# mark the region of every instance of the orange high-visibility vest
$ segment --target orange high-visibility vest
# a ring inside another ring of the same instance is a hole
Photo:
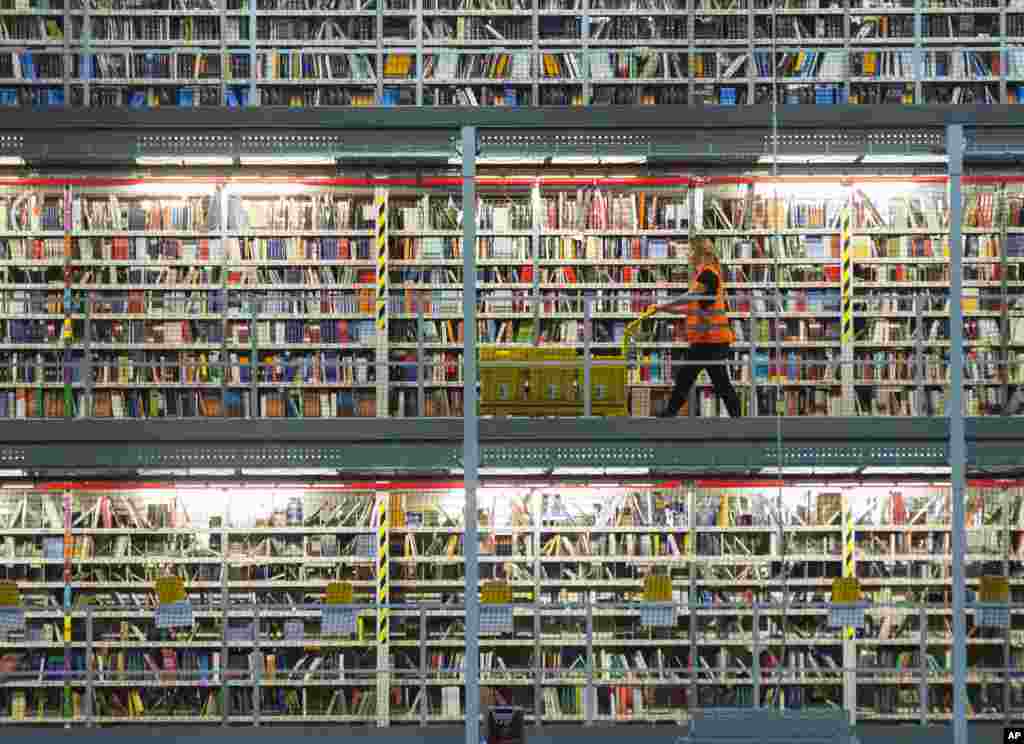
[[[718,280],[718,287],[715,299],[710,306],[701,307],[703,301],[694,301],[689,303],[687,318],[687,339],[690,344],[732,344],[735,339],[729,323],[724,286],[719,269],[712,265],[703,265],[698,268],[690,282],[690,292],[696,294],[705,294],[697,286],[697,278],[706,271],[712,272]]]

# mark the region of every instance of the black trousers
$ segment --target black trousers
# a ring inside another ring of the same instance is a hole
[[[729,344],[696,344],[685,350],[684,359],[691,364],[679,368],[670,400],[663,416],[669,417],[677,415],[688,398],[690,391],[703,368],[707,370],[717,397],[722,398],[731,418],[741,417],[741,403],[729,377],[724,361],[728,359],[730,348]]]

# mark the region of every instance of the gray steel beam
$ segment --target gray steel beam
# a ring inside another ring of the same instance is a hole
[[[952,570],[953,638],[952,660],[953,682],[953,724],[954,744],[967,744],[966,699],[966,651],[965,582],[964,565],[966,546],[965,506],[967,458],[963,400],[963,316],[962,305],[963,267],[961,179],[963,167],[963,127],[958,124],[947,127],[947,149],[949,165],[950,201],[950,281],[949,301],[950,321],[950,390],[948,407],[949,425],[949,461],[951,469],[952,505]]]
[[[171,108],[144,111],[111,109],[11,110],[0,119],[0,130],[30,131],[34,129],[137,130],[169,129],[175,132],[217,129],[321,130],[344,129],[446,129],[456,133],[466,126],[513,131],[525,128],[551,131],[607,129],[631,132],[661,128],[677,132],[681,129],[764,129],[770,120],[771,105],[757,105],[736,107],[671,105],[654,107],[616,106],[589,107],[455,108],[406,109],[387,107],[292,109],[285,107],[195,110]],[[1018,127],[1024,125],[1018,106],[886,105],[867,106],[847,105],[823,106],[781,105],[777,111],[787,130],[829,128],[834,130],[904,128],[933,129],[949,125]]]
[[[461,131],[463,175],[462,189],[464,281],[463,297],[464,315],[463,404],[463,454],[465,505],[465,581],[464,588],[466,645],[464,663],[466,705],[465,744],[480,744],[480,674],[479,639],[480,627],[478,514],[477,506],[478,469],[480,464],[479,423],[477,401],[477,345],[476,228],[476,173],[477,129],[467,125]]]
[[[93,420],[0,422],[0,469],[25,469],[34,474],[89,473],[96,476],[134,477],[138,469],[233,468],[330,468],[352,473],[389,471],[410,474],[434,474],[463,469],[464,419],[359,419],[344,422],[336,420],[259,420],[113,421]],[[593,419],[480,419],[479,430],[481,464],[490,468],[513,467],[555,468],[561,466],[647,467],[657,472],[724,473],[777,467],[781,454],[782,466],[943,466],[949,464],[950,419],[796,418],[782,420],[782,453],[777,446],[776,421],[747,418],[739,429],[714,419]],[[968,471],[975,474],[1024,470],[1024,430],[1015,419],[996,417],[965,420]]]

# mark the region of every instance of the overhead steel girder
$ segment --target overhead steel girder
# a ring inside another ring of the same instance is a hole
[[[24,470],[37,477],[72,473],[124,477],[145,476],[140,471],[197,469],[322,468],[350,473],[391,472],[422,475],[462,469],[462,419],[287,419],[283,420],[101,421],[33,421],[0,423],[0,469]],[[605,419],[481,419],[481,466],[488,468],[523,468],[547,470],[568,467],[637,467],[665,473],[749,472],[777,467],[870,466],[936,467],[948,464],[948,425],[945,419],[749,419],[742,421],[682,418],[674,420],[609,418]],[[1024,426],[1016,419],[970,419],[967,426],[969,469],[973,472],[1024,470]]]
[[[186,153],[236,156],[253,148],[281,152],[293,148],[353,153],[394,141],[380,132],[398,133],[408,152],[442,148],[446,153],[452,137],[465,125],[479,127],[481,149],[521,148],[545,152],[553,147],[565,152],[638,147],[653,157],[704,156],[719,160],[741,152],[750,157],[765,151],[773,119],[770,107],[613,106],[578,108],[528,107],[513,109],[401,109],[381,107],[298,110],[275,108],[128,111],[116,110],[14,110],[0,118],[0,133],[18,138],[15,149],[35,168],[52,164],[92,166],[133,163],[138,154]],[[878,147],[941,147],[945,123],[1009,128],[1023,124],[1015,106],[969,107],[937,106],[783,106],[778,108],[780,153],[793,149],[807,154],[836,150],[862,152]]]

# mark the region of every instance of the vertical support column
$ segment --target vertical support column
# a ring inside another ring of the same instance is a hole
[[[1007,6],[1001,3],[999,13],[1000,64],[999,93],[999,103],[1005,104],[1008,103],[1008,68],[1009,58],[1007,46]],[[1000,244],[1005,246],[1005,242]]]
[[[83,96],[83,105],[91,108],[91,78],[95,76],[95,68],[93,63],[90,59],[94,51],[91,29],[91,14],[90,10],[84,10],[82,17],[82,27],[80,40],[79,63],[80,76],[82,80]],[[73,24],[69,10],[70,4],[65,4],[65,19],[64,36],[70,49],[70,40]],[[70,99],[65,100],[66,107],[71,105]],[[66,72],[66,77],[71,75],[70,67]],[[87,76],[84,72],[88,70],[92,73]],[[87,64],[86,60],[90,60]]]
[[[260,391],[260,384],[262,377],[262,366],[260,360],[259,349],[258,317],[263,295],[251,291],[248,295],[249,299],[250,325],[250,386],[249,395],[251,400],[250,411],[250,418],[262,418]],[[335,410],[332,414],[337,415]]]
[[[914,48],[914,76],[913,80],[914,94],[914,99],[911,103],[920,104],[924,102],[923,89],[923,83],[925,67],[925,62],[922,33],[922,0],[915,0],[913,22]]]
[[[464,595],[466,619],[465,626],[466,645],[464,665],[466,700],[465,744],[480,744],[479,632],[480,626],[478,585],[479,577],[477,494],[479,459],[479,427],[477,397],[477,298],[476,275],[476,183],[477,129],[472,125],[461,129],[463,168],[463,214],[464,328],[463,391],[464,407],[463,456],[465,500],[465,584]]]
[[[533,606],[534,646],[534,692],[533,690],[535,718],[534,723],[537,728],[542,726],[544,714],[543,688],[542,682],[544,662],[543,651],[541,644],[541,605],[539,596],[535,593]]]
[[[376,711],[378,728],[388,726],[389,716],[390,671],[389,642],[390,621],[389,592],[390,550],[389,523],[389,504],[390,498],[387,492],[376,493],[377,523],[377,557],[376,572],[377,592],[376,596],[377,608],[377,706]]]
[[[686,0],[687,34],[687,46],[688,76],[686,81],[687,91],[687,105],[693,105],[694,77],[695,68],[694,56],[695,34],[695,4],[696,0]],[[692,212],[691,210],[691,226],[693,225]]]
[[[420,726],[426,726],[429,708],[427,679],[428,669],[427,655],[428,641],[428,628],[426,610],[421,606],[419,610],[420,666],[420,704],[418,713]]]
[[[999,399],[1002,413],[1007,414],[1010,401],[1010,367],[1009,363],[1010,355],[1009,286],[1008,279],[1009,265],[1007,249],[1008,242],[1009,211],[1007,191],[1007,185],[1004,181],[999,188],[998,204],[996,212],[999,218],[1000,272],[1000,349],[999,366],[1001,383]],[[1005,83],[1006,58],[1004,54],[1002,69]],[[1000,13],[1005,23],[1005,7]],[[1005,90],[1002,100],[1006,100]]]
[[[582,100],[580,105],[589,106],[593,99],[593,80],[590,65],[589,44],[591,29],[590,0],[580,0],[582,11],[580,19],[581,25],[581,42],[584,74],[582,90]]]
[[[844,706],[849,714],[851,724],[856,724],[856,675],[854,671],[857,661],[855,631],[853,627],[845,627],[843,631]],[[854,578],[856,574],[854,555],[855,541],[854,519],[848,491],[844,491],[842,498],[843,541],[842,554],[842,574],[844,578]]]
[[[914,334],[914,378],[916,395],[913,413],[916,416],[928,416],[928,407],[925,395],[925,386],[924,325],[922,321],[924,309],[920,293],[915,293],[914,298],[914,316],[916,320]]]
[[[852,212],[848,203],[842,212],[841,223],[841,365],[840,373],[842,384],[842,408],[844,416],[852,416],[855,412],[855,371],[853,365],[854,351],[853,296],[853,269],[851,240],[852,226]]]
[[[424,375],[425,369],[423,361],[424,351],[424,326],[423,309],[422,305],[417,299],[417,325],[416,329],[417,349],[416,374],[417,384],[417,416],[422,417],[426,416],[425,407],[425,384]],[[403,415],[403,411],[399,411],[399,416]]]
[[[748,376],[751,382],[750,397],[746,403],[746,416],[755,417],[758,413],[758,386],[757,373],[758,365],[757,361],[758,349],[758,321],[756,313],[751,312],[750,323],[751,354],[746,365],[748,368]],[[752,308],[755,303],[751,303]]]
[[[420,106],[424,105],[424,90],[422,70],[424,69],[424,60],[423,31],[424,21],[423,4],[422,0],[415,0],[415,10],[416,14],[415,18],[416,30],[415,40],[416,46],[416,69],[418,72],[416,76],[416,105]]]
[[[952,661],[953,671],[953,724],[954,744],[967,744],[966,701],[965,576],[964,572],[965,550],[965,524],[964,501],[966,486],[966,449],[963,399],[962,216],[961,179],[963,167],[963,126],[958,124],[946,126],[946,137],[950,190],[950,286],[949,307],[951,344],[949,359],[951,384],[948,411],[950,425],[949,461],[951,466],[952,504],[952,565],[953,637]]]
[[[584,333],[583,386],[583,415],[589,418],[592,414],[592,387],[591,383],[592,377],[592,304],[590,295],[583,295]]]
[[[261,617],[259,604],[255,603],[253,607],[253,647],[250,664],[252,672],[252,686],[251,695],[253,715],[253,726],[257,728],[260,724],[262,693],[262,677],[264,658],[261,647]]]
[[[689,689],[687,693],[687,705],[689,717],[692,721],[694,711],[698,706],[699,699],[696,672],[698,666],[696,662],[697,646],[698,605],[697,584],[697,540],[695,511],[696,505],[696,488],[693,480],[686,483],[688,525],[687,540],[688,544],[687,551],[689,561],[688,572],[689,585],[688,590],[688,606],[689,610],[688,633],[689,646],[687,655],[689,678]]]
[[[94,415],[93,399],[92,357],[91,344],[91,322],[92,292],[84,292],[82,307],[83,317],[83,335],[82,344],[83,354],[81,371],[82,385],[82,397],[80,403],[80,409],[83,416],[88,417]]]
[[[220,681],[221,713],[221,725],[225,727],[229,725],[229,709],[231,697],[227,671],[228,667],[229,650],[228,633],[230,610],[228,527],[230,521],[226,513],[222,517],[222,525],[219,531],[220,537],[221,565],[221,615],[222,633],[219,669],[214,671],[214,679]],[[256,374],[256,357],[253,356],[250,376],[254,378]],[[253,417],[258,416],[257,400],[254,396],[252,413]],[[249,334],[255,339],[255,325]]]
[[[375,209],[376,229],[375,236],[376,258],[376,301],[375,305],[376,357],[376,417],[388,417],[389,411],[388,382],[389,378],[388,339],[389,282],[387,260],[388,241],[387,236],[387,222],[388,200],[387,189],[379,188],[375,190]]]
[[[927,660],[927,635],[928,622],[927,605],[922,605],[919,609],[919,690],[920,712],[920,725],[926,726],[928,722],[929,703],[928,698],[928,680],[929,670]]]
[[[94,704],[95,697],[94,674],[94,626],[93,609],[91,604],[86,604],[86,641],[85,656],[86,678],[85,693],[83,697],[83,708],[86,720],[86,728],[93,728],[96,711]]]
[[[759,625],[760,621],[759,607],[760,601],[755,598],[752,607],[752,661],[751,666],[753,707],[758,709],[761,705],[761,694],[760,639]]]
[[[216,189],[212,198],[217,200],[218,204],[219,223],[217,227],[221,255],[220,288],[221,360],[221,388],[222,416],[228,417],[227,406],[230,378],[236,368],[231,363],[231,347],[229,343],[228,284],[228,259],[227,216],[228,200],[226,186],[220,185]],[[241,403],[241,394],[239,394],[239,417],[244,417],[245,408]],[[226,0],[218,0],[223,14]],[[226,96],[226,84],[222,84],[222,94]],[[209,301],[205,309],[210,312]],[[223,63],[226,70],[227,60],[224,59]],[[251,334],[255,334],[255,329],[250,329]]]
[[[258,64],[257,45],[257,17],[256,10],[257,0],[243,0],[248,6],[249,40],[249,55],[250,59],[249,82],[249,96],[248,107],[260,106],[259,94],[257,83],[257,68]]]
[[[63,627],[64,679],[63,695],[65,728],[70,728],[70,719],[73,715],[73,693],[70,680],[71,671],[72,613],[72,572],[73,538],[71,533],[72,519],[72,494],[71,490],[65,490],[63,494],[64,543],[63,590]]]
[[[230,56],[228,52],[228,43],[226,39],[226,34],[221,34],[219,53],[221,63],[220,86],[220,95],[219,100],[222,107],[227,105],[227,97],[228,77],[230,69]],[[219,17],[220,28],[225,29],[227,25],[226,19],[227,4],[226,0],[217,0],[216,4]]]
[[[533,205],[531,212],[531,227],[532,237],[531,241],[532,281],[531,294],[533,321],[533,337],[530,341],[535,345],[540,341],[540,314],[541,303],[540,296],[539,255],[541,248],[542,235],[541,220],[544,213],[540,182],[538,178],[531,189],[531,197]]]
[[[591,600],[591,594],[588,590],[586,594],[586,629],[586,685],[584,693],[584,703],[585,727],[594,725],[596,693],[594,685],[594,678],[595,658],[593,640],[593,604]]]

